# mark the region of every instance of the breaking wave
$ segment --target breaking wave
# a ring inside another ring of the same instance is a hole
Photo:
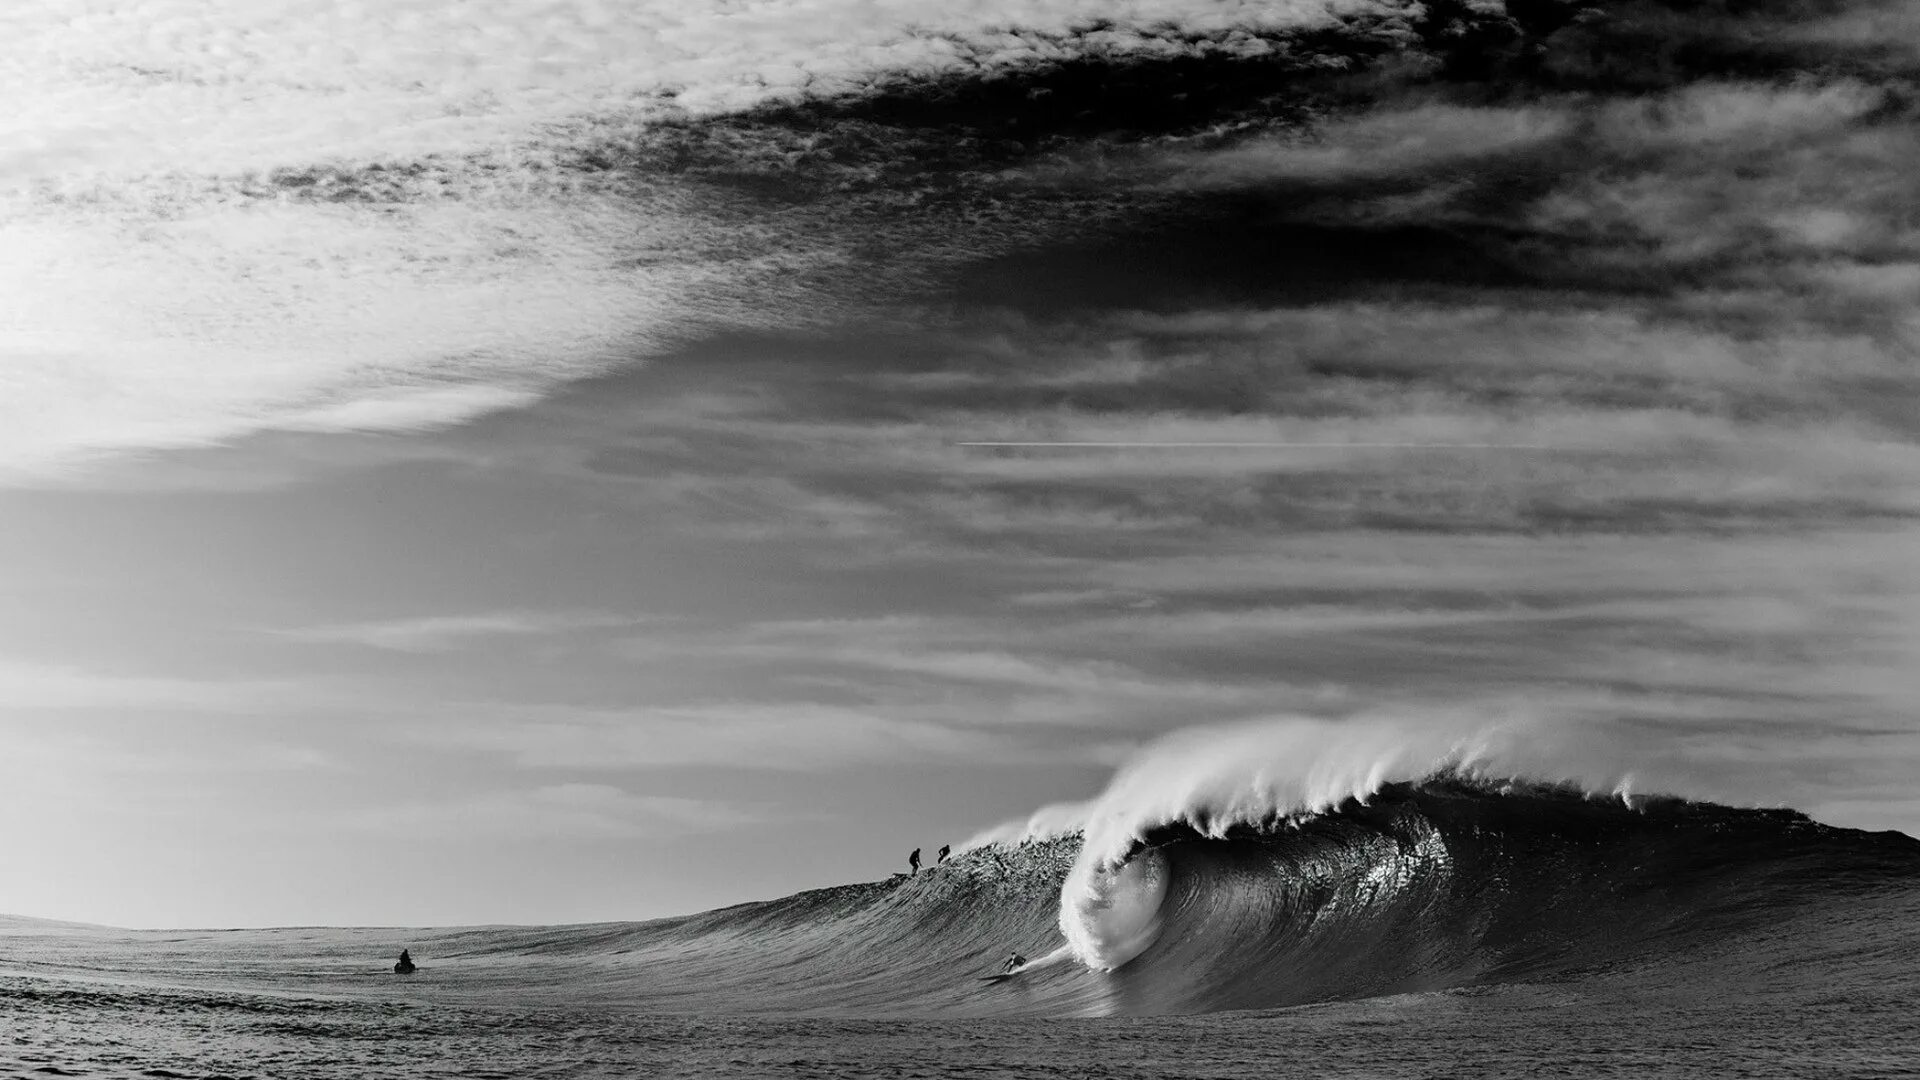
[[[1692,987],[1717,999],[1781,986],[1906,985],[1920,940],[1920,840],[1823,826],[1794,811],[1740,809],[1673,798],[1595,796],[1573,785],[1490,779],[1455,770],[1412,781],[1385,781],[1367,797],[1266,821],[1164,823],[1144,830],[1117,859],[1099,856],[1080,833],[977,847],[914,876],[841,886],[679,918],[643,923],[403,932],[421,971],[399,984],[385,970],[401,940],[395,931],[252,931],[126,942],[79,931],[37,938],[32,950],[65,979],[97,968],[117,981],[147,975],[167,985],[271,986],[286,991],[607,1006],[653,1013],[782,1013],[874,1016],[1190,1014],[1532,982],[1638,995],[1645,986]],[[1036,959],[1012,980],[986,981],[1011,949]],[[274,959],[281,951],[319,948],[325,957]]]
[[[1080,1026],[867,1023],[867,1018],[1191,1014],[1427,993],[1436,996],[1297,1013],[1238,1043],[1239,1019],[1203,1028],[1096,1024],[1152,1067],[1191,1047],[1166,1043],[1167,1034],[1229,1040],[1212,1046],[1283,1047],[1297,1060],[1315,1061],[1314,1040],[1392,1038],[1361,1056],[1370,1075],[1385,1057],[1456,1075],[1597,1059],[1562,1057],[1569,1047],[1639,1048],[1648,1017],[1675,1016],[1664,1038],[1685,1039],[1706,1072],[1719,1052],[1751,1074],[1885,1073],[1911,1039],[1910,1006],[1920,992],[1920,840],[1819,825],[1800,813],[1632,793],[1592,757],[1566,776],[1526,779],[1507,770],[1576,747],[1525,726],[1398,738],[1386,723],[1340,728],[1295,723],[1191,734],[1148,751],[1091,804],[1047,814],[1047,827],[980,844],[921,872],[647,923],[406,931],[387,928],[145,932],[24,923],[0,936],[0,1014],[54,1023],[42,1045],[73,1061],[57,1023],[70,1023],[113,1069],[146,1054],[153,1066],[176,1060],[125,1043],[126,1017],[165,1018],[171,1048],[182,1031],[244,1033],[245,1045],[311,1055],[320,1071],[386,1069],[391,1038],[537,1073],[655,1053],[665,1073],[686,1074],[690,1043],[726,1062],[712,1076],[769,1068],[834,1073],[842,1044],[880,1046],[923,1072],[966,1073],[966,1061],[1074,1074]],[[1839,1033],[1798,1057],[1780,1048],[1832,1023]],[[1466,1019],[1482,1066],[1462,1069],[1454,1044]],[[1035,959],[1010,978],[990,979],[1010,949]],[[400,979],[389,968],[404,944],[420,969]],[[1022,1055],[1042,1040],[1063,1047],[1042,1060]],[[860,1017],[821,1026],[794,1016]]]
[[[556,963],[586,963],[606,996],[662,1010],[941,1015],[1168,1013],[1254,1008],[1525,981],[1639,979],[1652,970],[1705,965],[1714,984],[1753,977],[1726,967],[1759,962],[1750,941],[1766,936],[1766,962],[1813,968],[1886,953],[1888,927],[1920,927],[1920,840],[1825,826],[1793,810],[1737,808],[1675,796],[1636,794],[1606,740],[1524,724],[1479,725],[1365,720],[1333,724],[1305,720],[1191,733],[1164,742],[1119,772],[1100,799],[1043,814],[1044,826],[985,838],[919,875],[833,888],[671,920],[579,930],[478,931],[449,956],[446,971],[534,954]],[[1011,949],[1038,959],[1012,980],[987,982]]]
[[[1289,717],[1222,728],[1195,728],[1166,737],[1120,769],[1101,797],[1080,807],[1053,807],[1050,819],[1030,821],[1025,837],[1078,830],[1085,842],[1061,895],[1060,928],[1074,954],[1090,968],[1109,970],[1123,966],[1154,942],[1161,920],[1157,912],[1169,872],[1166,854],[1148,839],[1178,832],[1217,840],[1239,833],[1297,829],[1344,804],[1363,805],[1387,786],[1452,775],[1464,778],[1548,777],[1582,793],[1617,795],[1630,802],[1632,775],[1613,742],[1593,731],[1516,719],[1494,722],[1444,714],[1415,717],[1385,714],[1334,721]]]
[[[1166,1014],[1274,1007],[1406,993],[1545,983],[1636,995],[1651,983],[1721,997],[1787,986],[1907,985],[1920,943],[1920,840],[1822,825],[1791,809],[1741,809],[1694,797],[1640,794],[1604,732],[1542,729],[1537,723],[1457,723],[1426,717],[1420,726],[1389,718],[1283,722],[1183,733],[1142,753],[1091,803],[1053,808],[1026,825],[985,838],[921,872],[647,923],[407,931],[403,942],[390,931],[249,931],[199,938],[72,930],[33,939],[45,970],[243,987],[267,979],[279,990],[422,995],[454,1000],[589,1003],[654,1012],[921,1016]],[[402,943],[421,966],[401,987],[386,970]],[[1679,772],[1633,773],[1655,791],[1686,790]],[[1033,959],[1013,979],[990,980],[1011,950]],[[275,956],[325,946],[315,957]]]

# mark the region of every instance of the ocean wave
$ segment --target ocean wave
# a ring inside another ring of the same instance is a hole
[[[1826,826],[1788,808],[1738,808],[1705,798],[1718,789],[1676,761],[1635,761],[1618,732],[1527,719],[1429,715],[1288,720],[1188,732],[1154,745],[1119,771],[1098,799],[1059,807],[912,875],[848,884],[671,919],[570,927],[488,927],[415,932],[339,931],[321,953],[291,962],[274,931],[158,938],[92,930],[30,935],[31,970],[233,989],[268,980],[278,989],[349,996],[390,992],[390,957],[406,944],[420,965],[405,992],[449,1000],[591,1003],[656,1012],[921,1016],[1169,1014],[1259,1008],[1526,982],[1662,981],[1695,986],[1765,986],[1772,971],[1792,969],[1801,980],[1881,968],[1911,951],[1920,917],[1920,840]],[[1011,979],[994,979],[1011,952],[1033,959]]]
[[[1707,800],[1739,789],[1601,724],[1549,723],[1523,713],[1495,718],[1442,713],[1367,715],[1336,721],[1294,718],[1180,732],[1149,747],[1121,769],[1096,800],[1049,806],[1028,820],[977,836],[969,845],[1016,850],[1018,844],[1065,837],[1079,846],[1059,893],[1058,926],[1066,948],[1090,972],[1117,972],[1154,989],[1155,1008],[1249,1007],[1413,988],[1447,987],[1573,965],[1626,963],[1657,939],[1702,944],[1745,915],[1788,912],[1808,881],[1825,890],[1869,867],[1908,882],[1920,868],[1920,841],[1828,828],[1786,809],[1740,809]]]
[[[1142,908],[1146,897],[1164,891],[1158,857],[1139,854],[1147,835],[1175,826],[1199,836],[1220,838],[1241,827],[1293,825],[1347,802],[1364,803],[1388,784],[1414,782],[1440,776],[1545,778],[1589,792],[1629,792],[1633,774],[1617,743],[1582,729],[1519,716],[1495,719],[1433,711],[1425,714],[1379,714],[1334,721],[1301,717],[1285,717],[1226,727],[1188,729],[1158,741],[1120,769],[1100,797],[1071,814],[1061,808],[1029,822],[1029,828],[1068,823],[1085,838],[1081,853],[1061,893],[1060,930],[1086,966],[1107,971],[1126,963],[1152,943],[1158,921]],[[1142,856],[1151,860],[1145,869],[1129,869]]]
[[[1889,902],[1910,913],[1920,906],[1920,840],[1824,826],[1793,810],[1738,808],[1674,797],[1492,776],[1452,760],[1414,780],[1364,774],[1358,790],[1308,809],[1290,800],[1250,800],[1232,815],[1198,803],[1129,830],[1117,852],[1091,831],[978,846],[915,876],[815,892],[632,929],[647,979],[698,989],[688,1008],[935,1015],[1174,1013],[1253,1008],[1599,974],[1627,977],[1662,965],[1721,962],[1757,934],[1803,946],[1809,963],[1836,950],[1821,934],[1884,923]],[[1006,984],[985,982],[1010,949],[1045,959]]]
[[[654,922],[590,927],[474,930],[414,944],[424,969],[414,982],[453,994],[466,984],[532,996],[529,980],[550,979],[549,993],[665,1011],[922,1015],[1147,1014],[1259,1008],[1536,980],[1643,977],[1676,964],[1755,964],[1754,937],[1767,937],[1766,961],[1814,966],[1883,940],[1887,924],[1920,925],[1920,840],[1828,827],[1790,809],[1731,807],[1711,798],[1737,789],[1603,725],[1429,712],[1194,728],[1146,748],[1091,802],[1054,806],[1019,825],[977,838],[953,857],[919,872]],[[1034,959],[1013,979],[992,981],[1010,951]]]
[[[1821,826],[1795,811],[1738,809],[1672,798],[1598,798],[1575,786],[1496,782],[1454,772],[1413,783],[1386,783],[1367,798],[1276,822],[1200,829],[1181,821],[1150,830],[1108,876],[1097,907],[1068,885],[1062,923],[1093,923],[1066,933],[1070,943],[1108,941],[1100,926],[1110,911],[1127,911],[1132,925],[1140,919],[1126,868],[1147,860],[1166,881],[1151,916],[1158,934],[1116,952],[1084,951],[1080,956],[1094,967],[1140,968],[1152,1001],[1173,1010],[1253,1007],[1465,986],[1635,965],[1736,940],[1748,930],[1857,893],[1896,884],[1909,895],[1920,866],[1920,843],[1898,834],[1867,834]]]

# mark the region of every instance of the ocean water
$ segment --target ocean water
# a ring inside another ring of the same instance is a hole
[[[1452,776],[1387,786],[1366,802],[1209,829],[1188,820],[1146,833],[1122,854],[1087,864],[1078,834],[977,848],[915,877],[844,886],[658,922],[557,927],[127,931],[16,919],[0,924],[0,1075],[128,1077],[493,1077],[613,1075],[834,1077],[1661,1076],[1856,1077],[1920,1075],[1920,840],[1820,826],[1790,811],[1739,810],[1673,799],[1625,801],[1545,786],[1493,785]],[[1013,980],[983,982],[1009,948],[1037,959]],[[403,946],[421,965],[412,977],[389,971]]]

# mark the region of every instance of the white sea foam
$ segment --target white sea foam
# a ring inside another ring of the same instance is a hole
[[[1093,969],[1107,971],[1121,966],[1149,947],[1158,936],[1163,922],[1161,908],[1167,890],[1169,870],[1165,858],[1153,850],[1113,867],[1081,860],[1062,887],[1060,927],[1074,956]]]

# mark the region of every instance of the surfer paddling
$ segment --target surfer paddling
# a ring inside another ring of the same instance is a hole
[[[394,973],[405,975],[413,973],[418,969],[411,958],[409,950],[404,949],[393,969]]]

